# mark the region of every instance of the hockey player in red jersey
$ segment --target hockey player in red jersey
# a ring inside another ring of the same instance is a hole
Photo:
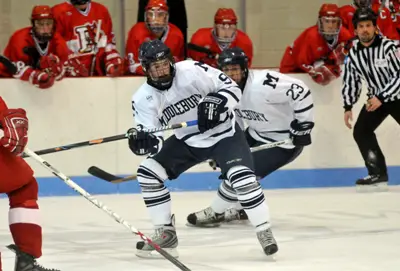
[[[339,7],[335,4],[323,4],[320,9],[318,21],[317,25],[308,28],[300,34],[291,46],[287,47],[280,64],[280,73],[300,73],[304,72],[308,73],[315,82],[322,85],[327,85],[333,80],[339,77],[341,72],[340,66],[343,62],[352,36],[347,29],[341,27],[341,19],[339,15]]]
[[[377,23],[379,31],[386,37],[393,40],[399,40],[400,37],[396,29],[396,26],[393,21],[391,17],[391,13],[387,7],[383,7],[381,8],[381,4],[377,3],[371,4],[371,0],[353,0],[353,4],[345,5],[340,8],[340,15],[342,19],[343,26],[348,29],[353,36],[355,35],[354,28],[352,22],[352,18],[357,8],[364,7],[371,7],[374,12],[379,15],[378,18]]]
[[[9,109],[1,97],[0,98],[0,193],[8,194],[10,208],[9,213],[9,227],[15,244],[7,246],[16,253],[15,271],[58,271],[54,269],[47,269],[37,264],[35,259],[42,255],[42,229],[39,222],[39,208],[37,203],[38,197],[38,185],[36,180],[33,176],[33,172],[29,165],[20,157],[28,141],[28,120],[25,110],[20,108],[16,109]]]
[[[188,47],[188,56],[194,60],[203,62],[217,68],[217,60],[218,56],[224,49],[228,48],[239,47],[245,52],[249,59],[249,66],[250,68],[253,56],[253,44],[248,35],[237,28],[237,17],[233,9],[220,8],[217,11],[214,18],[214,28],[201,28],[194,33],[191,39],[190,43],[203,48],[209,49],[210,53],[205,53]]]
[[[43,89],[49,88],[54,84],[55,80],[61,80],[65,74],[65,68],[64,64],[68,59],[70,52],[65,41],[61,36],[54,32],[54,19],[49,6],[35,6],[32,11],[31,18],[32,26],[17,30],[11,37],[4,51],[4,55],[10,59],[15,64],[18,69],[17,73],[13,75],[2,69],[1,72],[2,76],[10,77],[13,76],[22,80],[27,81],[36,86]]]
[[[388,8],[391,14],[391,17],[394,24],[398,33],[400,38],[400,0],[393,0],[389,2]],[[379,2],[382,0],[378,1]]]
[[[127,42],[126,41],[125,57],[127,73],[132,74],[144,75],[143,71],[138,58],[140,45],[144,42],[155,39],[159,39],[170,48],[171,52],[174,57],[176,62],[180,61],[184,59],[184,39],[182,33],[178,27],[168,22],[169,13],[168,12],[168,7],[165,0],[150,0],[145,9],[145,22],[139,22],[134,25],[129,32]]]
[[[92,75],[105,76],[118,76],[123,74],[123,61],[119,53],[116,48],[111,17],[106,7],[99,3],[88,0],[70,0],[61,4],[55,5],[52,9],[56,19],[57,27],[57,31],[67,42],[69,48],[74,54],[78,55],[79,60]]]

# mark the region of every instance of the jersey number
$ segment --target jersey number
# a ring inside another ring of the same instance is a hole
[[[287,90],[286,95],[291,97],[294,101],[296,101],[304,91],[304,88],[301,86],[297,84],[292,84],[289,90]]]

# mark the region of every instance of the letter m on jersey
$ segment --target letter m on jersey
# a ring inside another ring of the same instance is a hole
[[[279,80],[279,78],[273,76],[268,73],[266,75],[266,80],[263,81],[263,85],[267,85],[273,88],[274,89],[276,88],[277,84],[277,83]]]
[[[89,53],[93,51],[94,51],[95,46],[97,43],[97,47],[104,47],[105,45],[102,41],[105,37],[105,32],[98,28],[98,22],[94,21],[91,23],[87,23],[83,25],[79,26],[76,26],[74,29],[75,34],[77,37],[77,44],[75,44],[74,48],[69,48],[71,49],[75,52],[82,53]],[[99,40],[96,40],[97,32],[98,31],[100,31],[99,36]]]

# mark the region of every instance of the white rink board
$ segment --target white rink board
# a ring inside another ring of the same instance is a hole
[[[172,193],[173,209],[177,217],[177,228],[180,244],[179,248],[180,258],[191,270],[250,271],[254,270],[273,271],[375,271],[379,270],[398,271],[400,264],[399,250],[400,246],[400,187],[391,187],[390,193],[358,194],[352,188],[324,189],[278,190],[265,192],[271,211],[274,232],[280,248],[276,262],[267,262],[261,250],[252,227],[248,225],[232,225],[217,229],[201,229],[189,228],[184,225],[187,214],[209,205],[216,192]],[[43,219],[44,245],[44,255],[39,262],[49,268],[58,268],[64,271],[111,271],[152,270],[156,271],[179,270],[165,260],[155,260],[139,259],[134,255],[135,243],[139,239],[81,197],[69,197],[53,198],[40,199]],[[151,228],[147,213],[140,195],[113,195],[97,197],[147,235]],[[3,270],[7,271],[13,268],[13,253],[3,247],[12,242],[9,234],[7,220],[3,218],[0,222],[0,241],[3,258]],[[5,217],[9,203],[4,199],[0,199],[0,212]]]
[[[125,133],[134,123],[131,106],[131,96],[146,79],[142,77],[129,77],[125,78],[100,78],[66,79],[55,84],[50,90],[40,90],[26,83],[12,79],[1,79],[0,96],[4,98],[10,107],[21,107],[26,108],[30,121],[29,144],[30,149],[36,150]],[[341,80],[337,79],[326,87],[319,86],[312,81],[308,75],[300,74],[292,75],[302,80],[310,87],[314,100],[316,125],[312,132],[313,144],[304,150],[301,156],[284,169],[352,168],[357,167],[365,167],[352,136],[352,132],[346,128],[343,122],[343,113],[341,93]],[[87,175],[87,168],[93,164],[118,174],[134,174],[142,158],[133,155],[127,146],[127,141],[121,141],[45,156],[68,175],[79,176]],[[399,126],[389,117],[376,132],[388,165],[398,166],[400,159],[400,140],[392,140],[399,132]],[[53,176],[49,172],[27,159],[33,167],[38,177]],[[355,119],[366,98],[364,92],[354,110]],[[199,172],[210,171],[208,165],[195,166],[191,171]]]

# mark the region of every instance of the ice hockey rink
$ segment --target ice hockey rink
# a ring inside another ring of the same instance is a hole
[[[273,230],[280,249],[274,261],[268,261],[262,251],[251,226],[247,224],[232,224],[212,229],[190,228],[184,225],[187,214],[207,206],[216,192],[188,192],[172,193],[173,209],[177,219],[177,228],[180,244],[179,248],[180,260],[192,270],[247,270],[290,271],[294,270],[325,271],[349,270],[354,271],[400,270],[400,186],[391,186],[389,192],[373,193],[358,193],[352,188],[265,190],[273,221]],[[85,271],[92,270],[103,271],[160,270],[180,270],[165,259],[150,260],[137,258],[134,253],[136,241],[140,239],[80,196],[67,196],[65,197],[45,197],[40,200],[44,233],[43,256],[39,262],[49,268],[57,268],[63,270]],[[142,232],[151,234],[151,227],[141,196],[137,194],[98,196],[98,198]],[[4,246],[12,242],[8,229],[6,215],[8,207],[7,198],[0,200],[0,213],[4,215],[0,225],[0,237],[3,262],[3,271],[13,270],[14,254]]]

